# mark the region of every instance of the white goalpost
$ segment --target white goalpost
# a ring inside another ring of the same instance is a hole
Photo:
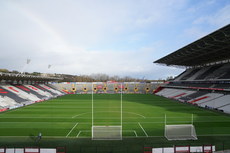
[[[120,121],[119,125],[99,125],[95,124],[94,118],[95,119],[94,113],[97,113],[94,110],[94,97],[93,82],[92,84],[92,140],[122,140],[122,117],[123,119],[122,112],[122,85],[121,83],[120,92]]]
[[[195,126],[193,124],[193,113],[192,115],[191,124],[173,124],[167,125],[167,118],[165,113],[165,134],[164,132],[165,137],[169,140],[197,140],[197,134],[196,136]]]

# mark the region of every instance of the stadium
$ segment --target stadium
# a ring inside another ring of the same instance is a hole
[[[185,71],[172,80],[163,83],[141,82],[118,82],[114,81],[100,82],[59,82],[63,78],[53,77],[25,75],[27,74],[0,73],[1,84],[0,87],[0,153],[7,153],[121,153],[184,152],[228,152],[230,149],[230,103],[229,99],[230,63],[230,24],[222,28],[215,31],[192,43],[187,45],[180,49],[153,62],[161,65],[181,67],[186,67]]]

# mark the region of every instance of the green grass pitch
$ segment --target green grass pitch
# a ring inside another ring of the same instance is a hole
[[[175,144],[182,145],[193,145],[212,144],[217,145],[217,149],[230,149],[230,116],[217,112],[205,110],[201,108],[180,103],[164,98],[158,96],[147,94],[123,94],[122,113],[122,132],[123,140],[119,141],[101,141],[91,140],[92,114],[92,95],[67,95],[44,102],[5,112],[0,114],[0,146],[12,146],[16,147],[33,146],[47,147],[64,146],[67,148],[67,152],[97,152],[101,153],[110,151],[115,152],[141,152],[144,146],[158,147],[171,146]],[[94,94],[94,106],[93,111],[94,125],[107,126],[112,126],[121,125],[121,94]],[[194,117],[194,123],[196,131],[199,140],[193,141],[169,141],[164,138],[165,113],[167,116],[167,124],[190,124],[192,113]],[[34,140],[40,131],[43,136],[41,141],[37,142]]]

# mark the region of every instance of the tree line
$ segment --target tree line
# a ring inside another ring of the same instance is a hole
[[[58,77],[61,77],[65,79],[59,81],[66,82],[105,82],[109,81],[124,82],[151,82],[151,80],[135,78],[134,77],[126,76],[122,77],[117,75],[110,76],[106,74],[105,74],[97,73],[99,74],[83,75],[69,75],[63,74]]]
[[[61,74],[56,74],[58,73],[50,74],[46,74],[39,72],[34,72],[30,73],[28,72],[24,72],[23,74],[39,76],[49,76],[63,78],[62,80],[59,80],[59,82],[105,82],[109,81],[124,82],[145,82],[160,81],[164,81],[163,79],[153,80],[146,79],[142,78],[143,79],[127,76],[122,76],[115,75],[111,76],[106,74],[100,73],[88,75],[79,75]],[[20,72],[16,70],[10,71],[6,69],[0,69],[0,72],[9,73],[19,74]],[[172,77],[168,77],[168,79],[172,79]]]

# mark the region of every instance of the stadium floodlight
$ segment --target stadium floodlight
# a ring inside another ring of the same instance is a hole
[[[94,119],[95,119],[94,113],[97,113],[95,112],[94,111],[94,97],[93,82],[92,84],[92,89],[91,87],[92,93],[92,140],[122,140],[122,91],[122,85],[121,83],[120,94],[120,120],[119,125],[97,125],[94,123]]]
[[[169,140],[197,140],[197,137],[194,125],[193,124],[193,113],[192,116],[191,124],[175,124],[167,125],[167,118],[165,113],[165,134],[164,132],[165,137]]]
[[[32,59],[27,59],[26,62],[26,64],[25,64],[20,72],[22,74],[23,74],[27,66],[30,64],[31,60]]]

